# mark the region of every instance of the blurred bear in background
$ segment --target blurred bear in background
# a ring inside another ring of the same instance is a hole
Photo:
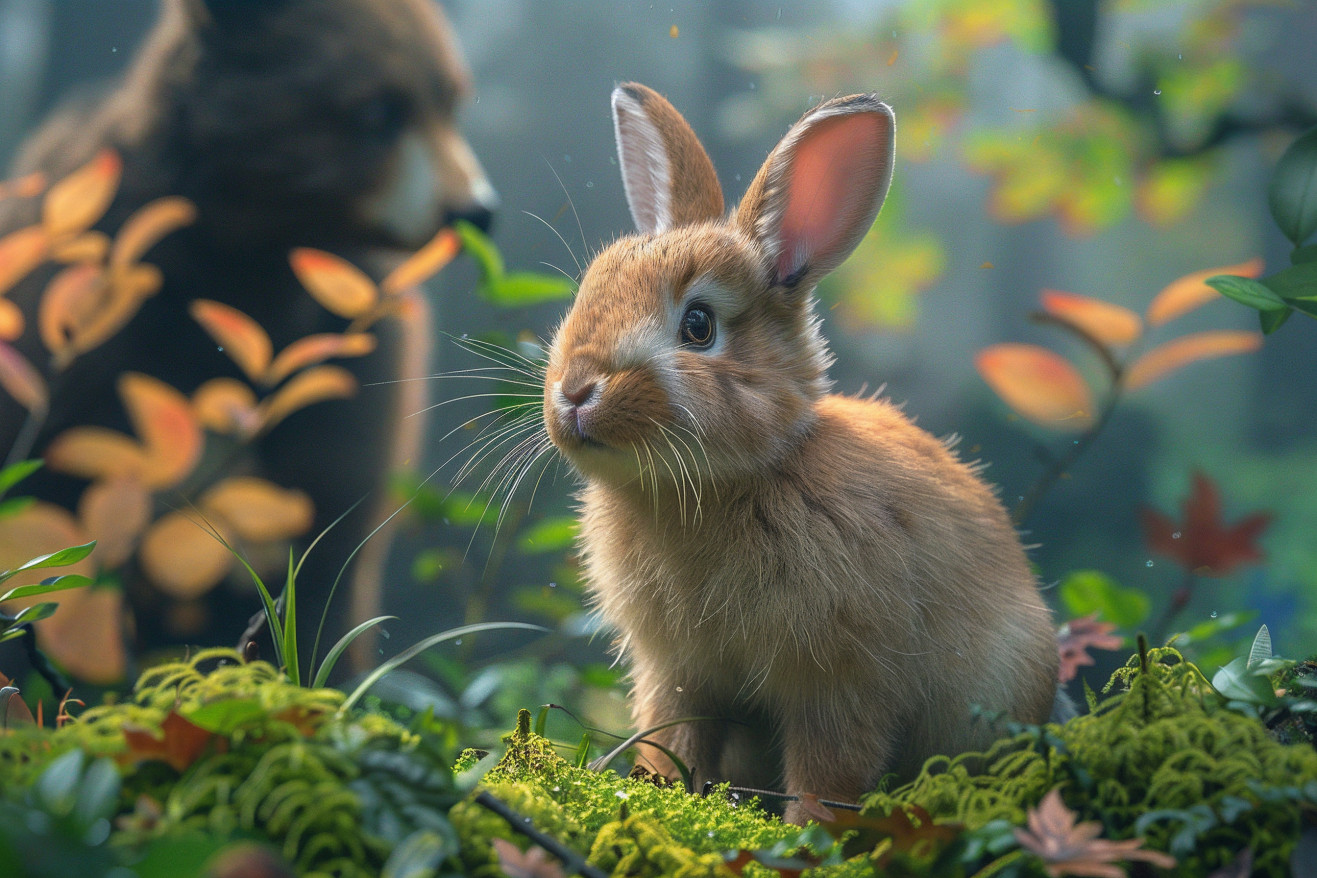
[[[132,546],[115,546],[123,591],[122,631],[138,655],[179,645],[234,645],[260,604],[248,575],[235,564],[213,584],[200,556],[168,559],[192,538],[181,530],[151,531],[146,523],[184,515],[188,528],[214,527],[242,552],[275,561],[267,582],[276,593],[284,580],[290,542],[299,550],[343,515],[309,555],[298,576],[299,640],[307,654],[332,584],[345,569],[319,654],[350,626],[376,610],[387,539],[378,534],[351,560],[352,551],[396,506],[385,490],[387,475],[417,454],[424,384],[427,354],[429,317],[419,296],[402,296],[406,306],[370,326],[371,351],[327,360],[353,377],[350,396],[340,373],[319,372],[321,396],[308,389],[300,407],[267,429],[208,430],[203,449],[184,475],[158,472],[180,462],[139,461],[179,453],[168,419],[181,398],[200,413],[199,387],[221,378],[202,424],[270,413],[241,403],[243,394],[268,401],[283,374],[262,386],[252,371],[297,341],[343,334],[352,321],[311,297],[289,264],[295,248],[313,248],[341,257],[377,280],[456,218],[487,228],[496,197],[454,118],[469,88],[468,72],[435,0],[162,0],[159,18],[121,81],[106,92],[67,103],[27,139],[12,170],[16,176],[40,171],[50,183],[111,163],[118,180],[112,202],[91,231],[109,235],[108,265],[137,213],[160,198],[175,198],[173,226],[134,258],[159,269],[159,283],[121,328],[75,358],[52,357],[51,340],[93,305],[51,256],[6,295],[26,318],[10,349],[35,364],[50,387],[48,410],[38,418],[0,391],[0,457],[47,457],[47,466],[16,489],[68,510],[92,538],[88,517],[117,522],[146,515]],[[267,351],[226,351],[196,318],[200,299],[214,324],[248,317],[269,339]],[[139,444],[114,440],[136,464],[84,459],[86,426],[114,430]],[[43,223],[43,199],[19,197],[0,202],[0,235]],[[249,545],[268,514],[303,520],[266,546]],[[182,568],[163,588],[141,548],[153,539],[154,555]],[[42,645],[61,658],[50,637],[79,637],[66,626],[41,632]]]

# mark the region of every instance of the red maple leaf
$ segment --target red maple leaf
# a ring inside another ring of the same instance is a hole
[[[1115,624],[1097,621],[1097,613],[1072,620],[1062,626],[1057,638],[1060,662],[1057,681],[1065,683],[1077,676],[1079,666],[1093,666],[1096,662],[1087,652],[1088,648],[1107,650],[1118,650],[1124,645],[1124,639],[1111,633],[1117,628]]]
[[[1261,561],[1264,555],[1255,541],[1271,521],[1271,515],[1264,513],[1253,514],[1231,525],[1226,525],[1221,518],[1221,499],[1216,485],[1203,472],[1195,471],[1193,475],[1193,490],[1183,504],[1184,520],[1180,525],[1154,509],[1146,508],[1141,512],[1147,545],[1153,551],[1170,557],[1197,575],[1222,576],[1247,563]]]

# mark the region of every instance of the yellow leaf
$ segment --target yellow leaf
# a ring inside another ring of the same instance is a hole
[[[254,393],[248,385],[236,379],[221,377],[206,381],[193,395],[192,403],[194,412],[202,426],[219,434],[236,434],[244,439],[258,432],[260,425],[260,416],[257,411],[257,401]]]
[[[177,600],[191,600],[204,595],[222,580],[234,562],[234,556],[211,530],[218,530],[225,539],[229,539],[223,522],[212,519],[200,521],[176,511],[161,518],[148,531],[142,542],[139,555],[143,569],[160,590]]]
[[[11,345],[0,340],[0,387],[27,410],[35,415],[40,416],[46,412],[49,401],[49,392],[45,381],[35,367]]]
[[[296,375],[275,394],[261,404],[263,430],[268,430],[292,413],[311,404],[329,399],[351,397],[357,390],[357,380],[346,370],[340,367],[327,365],[312,368]]]
[[[444,228],[435,237],[391,272],[380,284],[380,288],[385,295],[393,295],[404,289],[421,284],[439,271],[455,257],[460,249],[460,238],[452,229]]]
[[[123,592],[119,588],[93,587],[75,589],[54,594],[44,599],[56,601],[60,607],[52,616],[37,623],[38,645],[63,668],[76,678],[97,685],[108,685],[121,681],[126,674],[127,664],[124,641],[125,615]]]
[[[222,517],[239,537],[256,542],[264,542],[287,539],[304,534],[312,525],[314,508],[308,496],[299,490],[288,490],[262,479],[251,477],[233,477],[222,482],[208,491],[200,503],[206,511]]]
[[[1045,290],[1042,294],[1042,305],[1049,314],[1075,326],[1105,345],[1112,346],[1125,346],[1138,339],[1142,333],[1142,322],[1137,314],[1124,307],[1091,297],[1053,290]]]
[[[29,226],[18,230],[0,238],[0,294],[6,292],[45,260],[49,245],[49,236],[41,226]]]
[[[156,293],[163,283],[162,273],[154,264],[134,264],[124,267],[110,267],[110,281],[116,296],[126,299],[140,301]]]
[[[200,299],[190,302],[189,311],[193,317],[252,381],[262,381],[270,365],[272,354],[272,344],[268,335],[254,320],[239,310],[215,301]]]
[[[127,372],[120,376],[118,384],[120,393],[135,430],[143,441],[147,467],[142,474],[143,481],[149,487],[158,489],[175,485],[189,474],[200,458],[203,439],[201,430],[187,398],[175,388],[153,377],[139,373]]]
[[[47,448],[44,455],[45,462],[52,470],[91,480],[127,476],[139,476],[146,468],[145,453],[139,444],[124,434],[99,426],[84,426],[69,429],[58,435]]]
[[[138,538],[149,522],[151,514],[151,501],[148,492],[136,478],[125,475],[119,477],[95,482],[83,492],[78,505],[78,517],[88,538],[98,541],[93,555],[101,568],[115,568],[125,562],[131,555]]]
[[[171,232],[193,223],[196,218],[196,208],[188,199],[172,196],[154,200],[136,211],[126,220],[117,233],[110,256],[111,265],[124,266],[137,262],[160,240]]]
[[[1064,358],[1045,348],[1023,344],[998,344],[982,350],[976,357],[975,364],[983,378],[1002,399],[1023,417],[1043,425],[1059,429],[1082,430],[1093,424],[1094,404],[1090,390],[1073,366]]]
[[[108,236],[98,231],[87,231],[70,238],[63,239],[53,244],[50,250],[50,259],[64,263],[103,263],[111,245]]]
[[[290,264],[299,281],[322,306],[338,316],[351,319],[367,313],[380,297],[375,283],[359,269],[347,261],[327,252],[310,248],[297,248],[290,253]]]
[[[308,336],[291,344],[276,357],[264,377],[264,384],[275,385],[294,372],[332,357],[354,357],[369,354],[375,349],[376,341],[374,336],[364,333],[320,334]]]
[[[100,219],[110,204],[118,187],[123,163],[116,152],[106,149],[97,154],[91,161],[51,187],[44,200],[42,222],[48,234],[53,237],[84,231]]]
[[[96,265],[83,264],[68,267],[60,271],[49,283],[41,299],[38,314],[38,325],[41,338],[47,349],[58,357],[84,333],[86,327],[94,322],[98,311],[109,304],[101,270]]]
[[[1124,384],[1127,390],[1136,390],[1161,378],[1173,371],[1198,360],[1228,355],[1253,352],[1260,348],[1264,337],[1259,333],[1244,331],[1208,331],[1180,337],[1150,350],[1137,360],[1126,373]]]
[[[25,319],[20,308],[8,299],[0,298],[0,341],[13,341],[21,336],[25,327]]]
[[[1163,289],[1154,297],[1147,310],[1147,321],[1152,326],[1159,326],[1208,302],[1222,298],[1219,293],[1204,283],[1205,279],[1221,274],[1227,274],[1255,278],[1262,274],[1264,262],[1259,256],[1242,263],[1193,272],[1174,281]]]

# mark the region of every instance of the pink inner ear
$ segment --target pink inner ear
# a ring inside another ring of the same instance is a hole
[[[865,233],[877,208],[876,202],[884,196],[890,151],[887,142],[890,132],[888,117],[867,112],[835,117],[818,123],[798,142],[791,164],[788,197],[779,228],[780,249],[777,262],[778,279],[786,280],[808,264],[828,272],[841,262]]]

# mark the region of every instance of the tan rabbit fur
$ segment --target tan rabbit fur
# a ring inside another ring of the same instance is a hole
[[[828,395],[830,358],[811,305],[814,285],[848,256],[871,224],[890,184],[894,125],[890,109],[871,94],[834,99],[805,114],[770,155],[736,212],[726,219],[711,162],[690,129],[666,100],[643,86],[628,83],[614,91],[613,104],[624,183],[639,233],[616,241],[595,258],[552,345],[545,384],[544,413],[549,437],[584,478],[581,541],[590,591],[605,620],[620,631],[619,648],[632,669],[634,721],[642,729],[684,717],[715,718],[683,723],[650,735],[691,767],[698,781],[713,779],[853,802],[889,771],[912,774],[927,757],[982,746],[993,734],[986,722],[971,720],[972,703],[1031,723],[1046,720],[1055,694],[1057,652],[1051,621],[1015,532],[993,491],[946,447],[885,401]],[[663,774],[676,772],[658,748],[645,747],[641,759]],[[800,822],[805,812],[793,804],[785,816]]]

